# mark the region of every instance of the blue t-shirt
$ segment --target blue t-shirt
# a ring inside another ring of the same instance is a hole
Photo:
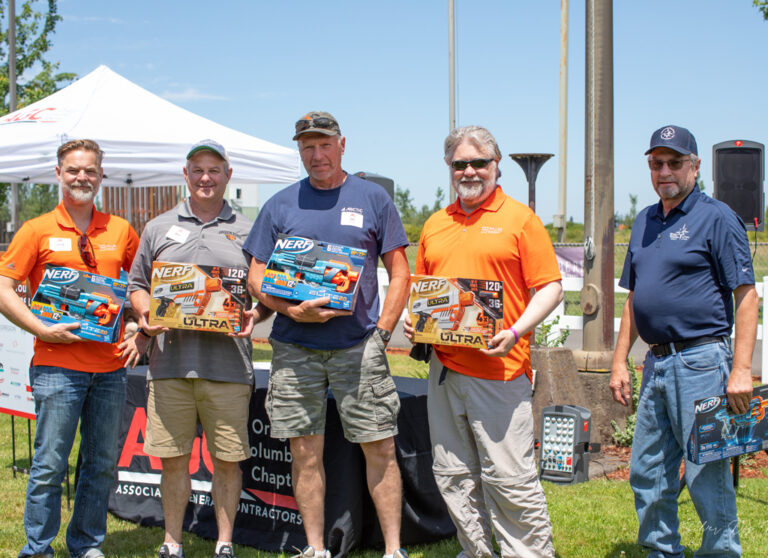
[[[704,336],[730,336],[733,324],[733,307],[732,292],[741,285],[754,284],[754,275],[744,223],[728,206],[707,196],[694,187],[691,193],[664,218],[661,201],[641,211],[634,223],[621,279],[619,285],[634,292],[633,305],[635,323],[640,337],[649,344],[667,343]]]
[[[315,189],[306,178],[282,190],[265,203],[244,245],[244,250],[261,262],[268,262],[279,232],[368,250],[364,268],[358,283],[358,293],[353,316],[334,318],[324,323],[298,323],[281,314],[276,315],[271,336],[280,341],[297,344],[312,349],[331,350],[351,347],[362,341],[371,329],[375,328],[379,313],[377,271],[378,259],[380,255],[409,244],[394,204],[382,186],[347,173],[347,179],[340,187],[329,190]]]

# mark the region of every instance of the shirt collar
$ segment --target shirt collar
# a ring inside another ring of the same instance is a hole
[[[189,199],[188,198],[178,206],[178,212],[181,217],[184,218],[200,221],[200,220],[191,210],[189,203]],[[231,207],[225,198],[221,211],[215,219],[222,221],[229,221],[233,217],[234,213]]]
[[[473,213],[481,210],[495,212],[499,210],[503,204],[505,199],[505,196],[500,185],[496,185],[495,189],[481,205],[472,212]],[[458,196],[454,203],[450,205],[446,208],[448,214],[452,214],[457,213],[467,215],[463,208],[461,206],[460,200]]]
[[[54,210],[54,214],[58,225],[63,228],[70,229],[81,233],[85,232],[87,234],[91,231],[101,230],[106,229],[109,218],[108,214],[98,211],[95,206],[92,209],[92,217],[88,229],[85,231],[79,231],[73,221],[62,201],[58,204]]]
[[[698,185],[694,185],[692,191],[688,194],[684,200],[670,211],[670,215],[677,210],[687,215],[692,210],[695,205],[704,194],[699,190]],[[664,216],[662,200],[659,201],[650,211],[650,217],[664,218]]]

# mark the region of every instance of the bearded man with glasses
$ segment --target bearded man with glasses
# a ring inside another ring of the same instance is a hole
[[[696,183],[700,165],[695,138],[686,128],[669,125],[654,131],[647,152],[653,188],[661,200],[641,211],[635,221],[619,285],[630,291],[622,315],[609,386],[616,401],[626,406],[631,397],[630,378],[626,364],[628,353],[638,334],[650,347],[644,363],[629,475],[639,521],[638,543],[651,551],[648,557],[683,557],[684,548],[680,542],[677,498],[680,485],[679,470],[694,420],[694,401],[727,393],[729,407],[736,413],[747,413],[752,393],[751,364],[758,318],[758,298],[744,223],[728,206],[701,193]],[[685,460],[685,482],[704,529],[697,556],[741,557],[735,494],[728,459],[700,465]],[[735,340],[732,347],[731,335],[735,321]]]
[[[94,141],[74,140],[59,146],[56,173],[61,188],[62,202],[51,212],[27,221],[15,235],[7,251],[0,260],[0,311],[10,320],[36,337],[34,355],[29,373],[36,414],[35,450],[28,480],[24,521],[27,541],[19,556],[54,557],[51,544],[60,527],[61,488],[79,421],[82,462],[71,521],[67,530],[67,546],[72,557],[97,558],[104,556],[100,548],[105,535],[108,497],[114,478],[119,423],[125,396],[125,366],[134,363],[138,356],[134,337],[118,345],[84,340],[73,333],[79,323],[47,325],[34,316],[15,293],[17,285],[29,279],[33,293],[41,282],[46,264],[119,278],[121,270],[129,270],[139,243],[137,234],[126,220],[95,210],[94,200],[103,179],[102,152]]]
[[[563,299],[561,276],[549,235],[538,217],[528,207],[506,195],[498,184],[501,154],[495,139],[487,129],[475,125],[454,129],[445,140],[444,151],[452,186],[458,195],[456,202],[432,215],[425,224],[420,239],[415,271],[419,274],[503,281],[503,329],[490,340],[488,350],[436,345],[430,361],[428,411],[435,480],[454,523],[462,550],[458,558],[489,558],[495,556],[492,541],[494,535],[504,557],[554,557],[551,526],[544,493],[538,478],[534,455],[530,345],[530,333]],[[406,317],[404,332],[412,340],[414,327]]]

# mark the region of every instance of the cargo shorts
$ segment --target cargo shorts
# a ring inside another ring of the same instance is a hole
[[[334,396],[346,439],[353,443],[373,442],[397,435],[397,417],[401,403],[389,370],[385,349],[386,345],[375,330],[359,343],[351,348],[323,351],[270,339],[274,352],[266,402],[266,408],[271,424],[270,434],[274,438],[292,438],[325,433],[328,387]]]

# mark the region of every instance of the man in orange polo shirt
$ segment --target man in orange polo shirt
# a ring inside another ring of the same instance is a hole
[[[61,488],[79,421],[81,438],[80,453],[82,461],[72,517],[67,530],[67,544],[71,557],[99,558],[104,556],[100,548],[105,535],[108,497],[114,478],[119,423],[125,396],[125,364],[135,363],[138,353],[132,339],[119,345],[83,340],[72,332],[79,327],[77,323],[46,325],[32,314],[15,292],[16,286],[29,278],[33,293],[41,281],[46,264],[119,278],[121,269],[128,271],[138,246],[138,236],[126,220],[96,211],[93,202],[102,181],[102,151],[94,141],[74,139],[58,148],[56,174],[61,187],[62,201],[53,211],[26,222],[15,235],[7,251],[0,259],[0,310],[10,321],[36,336],[34,355],[30,369],[30,383],[35,400],[36,421],[35,449],[28,482],[24,520],[27,542],[18,557],[54,557],[51,544],[60,527]]]
[[[483,127],[469,126],[453,130],[445,140],[445,160],[450,168],[451,185],[457,193],[458,201],[429,217],[422,231],[415,270],[417,274],[503,281],[504,329],[490,340],[488,351],[435,345],[430,367],[428,409],[435,478],[456,528],[463,549],[460,558],[487,558],[493,556],[492,532],[500,547],[502,556],[554,557],[551,528],[544,493],[538,480],[534,452],[529,334],[562,300],[561,278],[551,240],[538,217],[526,206],[508,197],[497,184],[501,153],[492,135]],[[405,333],[412,338],[413,326],[406,320]]]

